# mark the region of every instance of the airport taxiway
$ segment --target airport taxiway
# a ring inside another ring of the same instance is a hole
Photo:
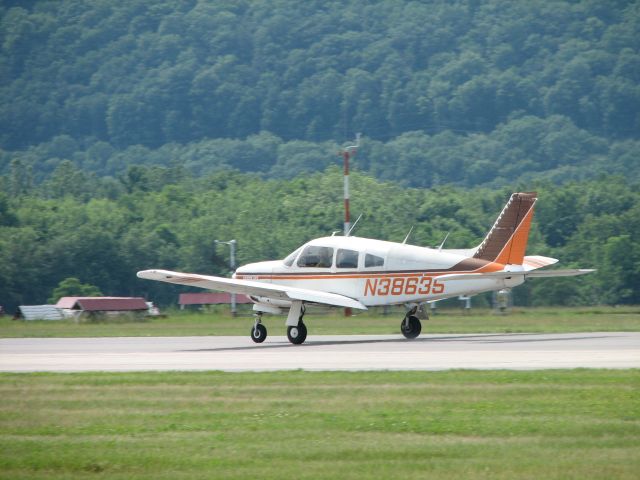
[[[160,371],[191,371],[214,370],[230,371],[319,370],[437,370],[460,369],[510,369],[517,370],[573,368],[640,368],[640,332],[541,334],[428,334],[409,341],[398,335],[309,336],[304,345],[291,345],[284,336],[271,336],[262,344],[254,344],[249,337],[213,336],[187,337],[48,338],[30,338],[0,339],[0,372]]]

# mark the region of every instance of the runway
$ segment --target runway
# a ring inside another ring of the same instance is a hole
[[[0,372],[191,371],[214,370],[231,371],[318,370],[438,370],[461,369],[509,369],[518,370],[576,368],[640,368],[640,332],[604,333],[532,334],[457,334],[427,335],[408,341],[397,335],[310,336],[304,345],[291,345],[285,337],[271,336],[262,344],[255,344],[247,337],[212,336],[192,337],[50,338],[30,338],[0,339]]]

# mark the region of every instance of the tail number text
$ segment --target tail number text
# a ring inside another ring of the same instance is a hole
[[[395,296],[406,295],[417,295],[440,294],[444,292],[444,284],[429,276],[418,277],[372,278],[366,280],[364,296],[384,296],[391,295]]]

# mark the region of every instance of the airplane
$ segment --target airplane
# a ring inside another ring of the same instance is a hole
[[[137,272],[139,278],[247,295],[254,303],[255,319],[250,338],[260,344],[267,338],[267,330],[262,321],[263,313],[286,314],[287,338],[293,344],[302,344],[307,338],[307,328],[303,320],[307,304],[318,304],[364,310],[368,307],[403,304],[408,307],[399,329],[406,339],[415,339],[422,331],[420,319],[427,319],[425,304],[446,298],[512,288],[521,284],[529,277],[552,277],[581,275],[595,271],[590,269],[538,270],[556,263],[557,259],[538,255],[526,256],[525,252],[537,196],[536,192],[523,192],[512,194],[484,240],[474,248],[462,249],[427,248],[401,243],[351,236],[329,236],[309,241],[282,260],[252,263],[239,267],[231,278],[153,269]]]

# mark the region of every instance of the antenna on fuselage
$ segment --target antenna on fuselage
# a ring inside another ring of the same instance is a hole
[[[408,241],[409,237],[411,234],[414,228],[414,226],[412,225],[409,231],[404,239],[402,243],[404,244]]]
[[[345,236],[348,237],[354,229],[359,221],[362,217],[363,214],[361,213],[353,224],[347,232]]]
[[[447,232],[447,235],[446,233],[445,237],[441,243],[438,247],[438,251],[441,251],[450,233],[451,232]]]

